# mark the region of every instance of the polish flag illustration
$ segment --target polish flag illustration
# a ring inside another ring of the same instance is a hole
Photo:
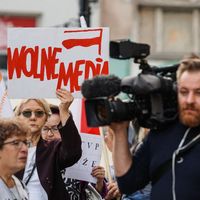
[[[89,32],[96,32],[97,34],[98,35],[94,37],[78,38],[73,38],[67,39],[62,42],[62,44],[66,49],[70,49],[77,46],[88,47],[95,45],[99,46],[98,47],[98,54],[101,55],[101,49],[102,35],[103,29],[99,28],[98,29],[94,29],[80,30],[68,30],[63,32],[65,33],[69,33],[80,32],[84,33]]]

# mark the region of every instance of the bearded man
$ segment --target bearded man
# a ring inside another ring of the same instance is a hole
[[[128,145],[127,130],[128,122],[112,123],[110,127],[114,132],[114,142],[113,155],[115,171],[119,188],[122,193],[129,194],[134,192],[142,188],[150,182],[152,183],[151,200],[200,200],[200,175],[199,171],[200,167],[200,108],[200,57],[194,56],[182,60],[177,71],[177,89],[179,112],[179,118],[162,129],[156,130],[151,130],[143,142],[143,143],[132,156]]]

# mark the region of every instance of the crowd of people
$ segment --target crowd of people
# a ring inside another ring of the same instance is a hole
[[[105,199],[109,200],[114,199],[115,195],[112,189],[114,187],[109,186],[105,176],[105,170],[103,166],[94,166],[90,174],[96,178],[96,184],[69,178],[66,171],[67,168],[75,164],[80,158],[82,154],[81,143],[81,138],[76,126],[69,108],[74,99],[70,92],[64,89],[60,89],[55,92],[60,102],[59,106],[50,104],[44,99],[26,99],[21,101],[14,109],[15,117],[12,119],[0,119],[0,186],[0,199],[5,200],[46,200],[56,200],[85,200],[94,199],[90,192],[93,191],[99,199]]]
[[[91,174],[96,179],[96,183],[91,183],[86,181],[68,178],[66,169],[78,162],[82,155],[81,138],[70,111],[70,107],[74,99],[71,93],[64,89],[57,89],[56,95],[60,102],[59,106],[50,104],[45,99],[30,99],[22,100],[14,109],[15,116],[11,119],[0,119],[0,200],[87,200],[94,199],[117,200],[121,199],[126,200],[200,200],[200,188],[198,172],[199,166],[198,152],[200,151],[200,59],[197,55],[182,59],[177,71],[177,86],[178,114],[177,119],[162,128],[155,130],[142,129],[142,139],[136,139],[131,148],[129,141],[130,121],[116,122],[112,122],[110,126],[106,128],[107,131],[103,140],[112,154],[114,170],[112,174],[112,183],[106,176],[106,171],[105,167],[98,165],[93,167]],[[95,191],[94,197],[87,191]]]

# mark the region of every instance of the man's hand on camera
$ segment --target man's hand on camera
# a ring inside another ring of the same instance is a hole
[[[115,134],[120,134],[122,131],[124,133],[125,131],[126,133],[129,126],[130,121],[129,123],[129,121],[124,121],[122,122],[117,122],[119,123],[114,122],[110,124],[110,128],[112,129]]]

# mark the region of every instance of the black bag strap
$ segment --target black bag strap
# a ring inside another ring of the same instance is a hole
[[[25,186],[23,182],[21,181],[23,180],[18,179],[20,182],[23,188],[24,190],[25,188]]]
[[[28,177],[28,178],[25,183],[27,185],[29,182],[31,178],[36,167],[36,164],[34,163],[33,167]]]
[[[172,158],[170,158],[170,159],[166,161],[153,172],[152,179],[152,184],[155,184],[165,173],[166,172],[171,168],[172,164]],[[184,149],[180,150],[179,155],[180,156],[182,156],[187,152],[193,147],[195,146],[195,144],[199,143],[200,139],[200,138],[197,138],[196,140],[189,145]]]

